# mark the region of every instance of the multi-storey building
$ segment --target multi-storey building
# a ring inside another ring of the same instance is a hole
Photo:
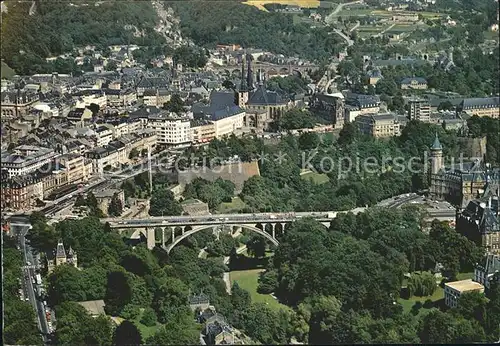
[[[489,98],[472,98],[464,99],[457,108],[457,112],[463,112],[471,116],[475,115],[480,117],[487,116],[498,119],[500,118],[500,97],[491,97]]]
[[[8,177],[19,175],[26,175],[53,161],[59,154],[54,151],[53,149],[26,145],[15,147],[12,152],[2,152],[1,161],[1,169],[8,171]]]
[[[137,101],[137,95],[136,91],[132,89],[128,89],[122,90],[109,88],[105,92],[107,100],[107,105],[113,107],[121,107],[135,104]]]
[[[431,110],[431,106],[426,100],[418,99],[413,98],[408,101],[408,107],[409,105],[408,114],[408,118],[411,120],[418,120],[424,122],[430,122]]]
[[[191,143],[191,138],[190,118],[186,116],[179,116],[173,113],[168,114],[166,113],[161,113],[149,116],[147,126],[155,131],[157,138],[157,143],[163,145],[177,146]]]
[[[14,119],[27,114],[32,106],[39,101],[39,96],[37,92],[26,90],[13,90],[11,91],[2,91],[1,94],[1,104],[0,102],[1,115],[3,119],[7,118]]]
[[[193,143],[198,144],[205,143],[209,142],[216,137],[215,125],[212,121],[208,120],[191,120],[192,139]]]
[[[89,180],[92,173],[91,161],[87,159],[81,155],[77,154],[65,154],[58,157],[58,163],[65,167],[68,178],[67,178],[69,184],[79,183]]]
[[[458,305],[458,301],[460,297],[463,293],[478,291],[483,294],[484,290],[484,286],[477,282],[475,282],[470,279],[466,280],[445,283],[445,288],[444,292],[445,296],[445,305],[451,308],[456,308]]]
[[[312,97],[310,104],[310,109],[322,117],[332,122],[334,128],[342,128],[346,122],[345,115],[345,104],[344,97],[341,92],[329,95],[325,94],[317,94]]]
[[[143,98],[143,104],[146,106],[163,107],[163,105],[169,101],[170,101],[171,97],[171,92],[165,89],[149,89],[144,91]]]
[[[481,160],[477,160],[469,163],[462,163],[449,167],[445,167],[443,157],[443,149],[437,136],[431,148],[431,161],[429,194],[431,198],[439,200],[447,200],[457,205],[463,205],[463,203],[476,198],[485,188],[489,184],[498,185],[500,182],[500,169],[492,169],[485,166]]]
[[[106,126],[100,126],[93,132],[95,132],[96,140],[96,146],[101,147],[109,144],[113,139],[113,130]]]
[[[400,124],[396,116],[392,114],[370,114],[366,115],[361,115],[356,118],[356,122],[361,133],[369,135],[376,138],[384,138],[388,137],[399,136],[400,132]]]

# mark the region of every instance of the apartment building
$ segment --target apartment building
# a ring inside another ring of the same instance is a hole
[[[121,107],[135,104],[137,101],[137,94],[135,90],[131,89],[119,90],[121,89],[114,89],[110,87],[106,91],[105,93],[107,101],[107,105],[113,107]]]
[[[100,147],[86,153],[85,156],[92,160],[92,166],[94,174],[103,174],[105,170],[113,168],[119,168],[122,164],[126,164],[128,161],[128,154],[125,149],[125,145],[116,145],[118,146],[110,145]]]
[[[12,152],[2,152],[1,157],[1,169],[8,171],[8,177],[12,177],[18,175],[26,175],[53,161],[59,154],[52,149],[48,148],[25,145],[14,148]]]
[[[461,102],[457,108],[457,113],[463,112],[471,116],[475,115],[480,117],[487,116],[498,119],[500,119],[500,97],[491,97],[489,98],[469,98],[465,99]]]
[[[192,120],[191,122],[192,138],[192,142],[196,144],[206,143],[209,142],[216,137],[215,125],[212,121],[206,120]]]
[[[460,297],[463,293],[478,291],[483,294],[484,290],[484,286],[477,282],[475,282],[470,279],[466,280],[445,283],[445,291],[444,289],[445,297],[445,305],[451,308],[456,308],[458,305],[458,301]]]
[[[143,98],[143,105],[148,106],[161,107],[171,99],[171,92],[166,89],[149,89],[144,91]]]
[[[411,120],[418,120],[424,122],[430,122],[431,110],[431,106],[426,100],[413,98],[415,99],[409,99],[408,104],[409,108],[408,113],[408,118]]]
[[[396,136],[400,136],[400,125],[399,121],[395,115],[391,114],[369,114],[367,115],[361,115],[357,117],[355,121],[359,128],[360,132],[371,136],[377,138],[384,138]]]
[[[93,132],[95,132],[96,140],[96,145],[97,147],[101,147],[109,144],[113,139],[113,130],[106,126],[100,126]]]
[[[179,116],[173,113],[168,114],[164,112],[148,116],[147,127],[152,129],[155,131],[157,138],[157,143],[163,145],[177,146],[191,143],[192,140],[190,122],[191,119],[187,116]]]
[[[81,155],[77,154],[64,154],[59,157],[57,161],[66,169],[68,184],[73,184],[83,182],[89,180],[92,173],[92,162]]]

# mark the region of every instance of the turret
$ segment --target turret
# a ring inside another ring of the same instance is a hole
[[[431,173],[434,174],[438,174],[444,166],[443,161],[443,150],[437,134],[438,133],[436,133],[434,142],[430,149],[431,149]]]
[[[59,240],[56,251],[56,256],[55,261],[56,259],[56,266],[66,263],[67,259],[65,249],[62,240]]]

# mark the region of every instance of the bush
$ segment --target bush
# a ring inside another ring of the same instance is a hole
[[[123,309],[121,313],[120,312],[120,316],[127,320],[134,320],[140,313],[140,308],[136,305],[131,304],[127,304]]]
[[[156,325],[157,321],[157,316],[155,312],[152,308],[146,308],[143,313],[142,317],[140,321],[143,324],[149,327]]]
[[[423,308],[428,309],[432,308],[433,306],[434,308],[434,302],[430,299],[428,299],[424,302],[423,307]]]

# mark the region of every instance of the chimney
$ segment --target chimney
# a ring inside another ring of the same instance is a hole
[[[490,195],[488,202],[488,209],[491,209],[492,207],[492,198]]]

